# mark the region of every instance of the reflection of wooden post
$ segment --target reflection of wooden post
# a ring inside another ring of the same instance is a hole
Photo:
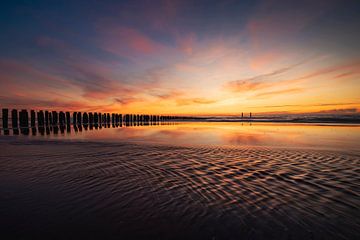
[[[8,109],[2,109],[2,114],[3,128],[6,129],[8,128]]]
[[[33,110],[31,110],[31,115],[30,113],[31,117],[31,127],[35,127],[35,120],[36,122],[35,118],[36,120],[35,115],[35,111]]]
[[[71,121],[70,112],[66,112],[66,124],[69,125],[70,125]]]
[[[16,109],[13,109],[11,113],[13,114],[11,114],[12,116],[12,128],[18,128],[18,113]]]
[[[29,119],[27,110],[22,110],[22,112],[21,110],[19,114],[20,122],[20,127],[23,128],[27,128],[29,127],[28,123],[29,125]]]

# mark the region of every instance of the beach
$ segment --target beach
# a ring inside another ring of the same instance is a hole
[[[0,194],[1,234],[3,239],[35,239],[39,238],[62,239],[354,239],[359,237],[360,217],[359,178],[360,154],[357,141],[359,128],[355,126],[259,125],[246,125],[242,128],[235,124],[194,123],[161,126],[114,128],[59,135],[41,136],[0,136]],[[318,141],[308,145],[299,144],[311,142],[314,133]],[[289,137],[282,143],[276,140],[285,136]]]

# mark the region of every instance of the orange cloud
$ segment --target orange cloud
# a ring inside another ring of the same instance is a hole
[[[280,90],[264,92],[254,95],[252,98],[265,98],[263,97],[269,98],[278,95],[283,95],[291,93],[293,94],[295,93],[299,93],[304,92],[304,89],[300,88],[293,88],[289,89]]]
[[[204,98],[181,98],[176,100],[178,106],[181,106],[195,104],[211,104],[217,102],[217,100],[215,100]]]

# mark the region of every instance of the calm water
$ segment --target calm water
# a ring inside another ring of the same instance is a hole
[[[0,142],[0,239],[233,239],[360,239],[360,127],[353,125],[339,125],[219,123],[182,123],[180,124],[92,129],[73,129],[55,134],[52,129],[48,134],[30,130],[28,135],[13,135],[11,130],[7,137],[1,131]]]

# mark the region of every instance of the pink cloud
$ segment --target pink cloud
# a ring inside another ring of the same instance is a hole
[[[167,47],[153,40],[142,32],[134,28],[127,27],[123,26],[115,26],[102,26],[97,28],[101,36],[100,39],[100,44],[103,49],[112,53],[122,56],[131,57],[135,55],[147,55],[160,52],[164,50]]]

